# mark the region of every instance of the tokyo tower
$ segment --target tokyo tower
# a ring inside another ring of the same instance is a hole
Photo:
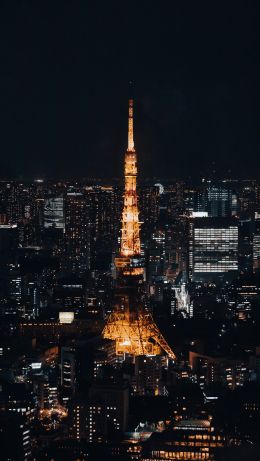
[[[121,232],[121,242],[119,255],[115,259],[115,263],[117,274],[114,308],[112,312],[108,318],[102,334],[104,338],[116,341],[116,354],[123,356],[127,354],[134,356],[151,354],[156,355],[161,354],[163,349],[171,359],[175,359],[175,355],[163,336],[155,323],[151,314],[145,306],[144,285],[143,275],[144,273],[144,267],[141,256],[140,229],[137,190],[137,157],[134,145],[133,110],[133,98],[129,99],[128,120],[128,147],[125,155],[124,172],[125,182]]]

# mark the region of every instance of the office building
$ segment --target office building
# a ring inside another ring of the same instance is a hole
[[[69,402],[68,410],[69,430],[69,438],[75,439],[79,440],[87,438],[87,419],[88,411],[89,407],[87,403],[84,399],[76,398]]]
[[[4,412],[0,411],[0,435],[1,459],[5,461],[29,461],[31,458],[31,438],[30,425],[26,416],[20,414],[9,412]]]
[[[63,229],[65,228],[64,209],[64,200],[62,196],[60,197],[49,197],[45,199],[44,206],[44,228],[56,228]]]
[[[100,380],[97,380],[90,389],[90,397],[87,420],[87,438],[90,443],[97,442],[105,442],[112,439],[117,434],[126,431],[128,421],[129,407],[129,384],[125,381],[119,381],[112,379],[104,379]]]
[[[226,446],[226,440],[224,435],[214,430],[214,429],[209,419],[190,419],[188,420],[183,420],[176,423],[173,428],[170,428],[160,433],[153,433],[149,439],[144,444],[142,454],[142,461],[152,461],[181,460],[214,460],[214,452]]]
[[[162,355],[158,355],[150,356],[141,355],[136,357],[135,364],[135,371],[133,380],[133,384],[134,392],[139,395],[164,395],[165,390],[165,386],[163,380],[163,369],[167,370],[168,361],[166,357]]]
[[[231,189],[223,184],[209,184],[206,190],[206,211],[208,211],[208,217],[230,217],[236,214],[237,208],[237,197],[235,193],[233,193]]]
[[[216,280],[220,277],[232,278],[238,271],[238,225],[237,221],[224,218],[196,218],[191,221],[190,226],[189,259],[190,278],[194,281]]]
[[[68,192],[65,201],[65,240],[64,263],[64,268],[69,272],[73,272],[80,273],[85,271],[90,268],[90,230],[89,209],[84,194],[81,192]]]
[[[18,245],[18,229],[16,224],[0,224],[0,265],[2,266],[10,263],[14,264],[16,256],[16,249]]]

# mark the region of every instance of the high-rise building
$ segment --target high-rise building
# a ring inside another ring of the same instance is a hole
[[[70,402],[68,408],[69,430],[69,437],[73,439],[77,439],[78,440],[87,438],[87,420],[88,416],[89,406],[85,400],[78,398],[76,398]]]
[[[65,277],[59,278],[56,286],[53,291],[53,301],[60,306],[64,310],[73,312],[75,315],[75,317],[86,309],[86,285],[84,279],[74,275],[70,275],[69,277]]]
[[[30,426],[28,422],[28,418],[24,415],[19,414],[8,411],[4,412],[0,411],[0,435],[1,457],[2,461],[3,460],[29,461],[31,458],[31,448],[32,443],[31,439]]]
[[[254,220],[249,217],[245,218],[241,218],[239,221],[239,260],[239,269],[241,273],[247,272],[251,273],[253,266],[253,248],[254,224]]]
[[[211,184],[207,187],[206,194],[206,199],[208,215],[210,217],[229,217],[236,213],[236,196],[230,188],[226,187],[222,184]]]
[[[82,192],[68,192],[65,201],[65,240],[64,263],[65,269],[69,272],[83,272],[90,268],[90,231],[89,208],[84,195]]]
[[[0,391],[0,411],[6,411],[18,414],[25,415],[29,422],[34,419],[35,415],[36,405],[36,401],[32,392],[27,389],[24,383],[6,383],[1,384]]]
[[[194,188],[188,188],[186,191],[186,211],[193,212],[205,212],[210,217],[228,217],[235,216],[238,211],[238,198],[237,194],[230,185],[225,182],[217,181],[212,182],[203,180],[203,183],[201,187]]]
[[[43,215],[44,197],[43,182],[39,183],[29,184],[17,182],[6,183],[7,206],[6,207],[6,216],[8,224],[17,224],[19,232],[19,244],[23,246],[41,244],[41,231],[43,224]]]
[[[122,204],[121,194],[119,195],[118,188],[111,186],[90,186],[85,188],[86,199],[89,207],[89,216],[91,229],[90,246],[91,254],[90,261],[92,269],[105,270],[109,269],[111,262],[111,254],[118,237],[119,231],[119,227]]]
[[[87,418],[87,438],[90,443],[95,442],[102,442],[107,441],[117,433],[126,431],[128,421],[129,407],[129,384],[125,381],[119,381],[112,379],[102,379],[102,381],[96,381],[90,390],[90,399]]]
[[[254,218],[255,212],[256,212],[259,205],[257,203],[257,189],[253,186],[252,182],[251,184],[246,183],[244,184],[242,183],[243,186],[239,193],[239,207],[240,215],[251,216],[249,217]]]
[[[79,340],[78,341],[74,341],[72,345],[61,347],[61,383],[64,393],[63,391],[65,401],[69,399],[78,392],[84,391],[88,381],[93,375],[94,371],[94,367],[92,351],[93,345],[91,342]]]
[[[35,276],[24,276],[22,279],[22,300],[23,318],[34,319],[39,316],[40,310],[40,285]]]
[[[0,264],[2,267],[6,264],[14,263],[16,254],[16,250],[18,243],[18,230],[16,224],[1,224],[0,227]]]
[[[8,198],[8,204],[7,208],[8,222],[12,224],[16,224],[23,221],[25,217],[28,218],[30,213],[32,215],[32,202],[31,198],[32,192],[29,187],[22,183],[18,183],[14,182],[14,183],[7,184]]]
[[[64,229],[65,225],[64,214],[64,200],[62,196],[60,197],[49,197],[45,199],[44,206],[44,228],[49,228],[51,227]]]
[[[150,228],[157,223],[159,216],[160,189],[160,185],[155,185],[150,187],[149,186],[141,188],[139,193],[140,199],[140,213],[141,219],[143,223],[143,227],[145,230]]]
[[[163,381],[163,368],[167,368],[167,358],[161,355],[153,356],[145,356],[144,355],[136,357],[135,363],[134,390],[138,395],[163,395],[165,388]]]
[[[193,281],[214,280],[219,277],[223,276],[228,277],[234,275],[238,270],[238,225],[237,221],[224,218],[196,218],[191,221],[190,226],[189,261],[190,276]]]
[[[258,217],[257,215],[257,218],[255,220],[255,226],[253,238],[253,269],[255,270],[260,269],[260,220],[260,216]]]
[[[61,384],[65,391],[65,398],[69,397],[75,392],[76,388],[76,352],[75,347],[71,346],[72,347],[61,347]]]
[[[154,229],[151,235],[148,247],[148,265],[147,270],[148,274],[147,275],[150,281],[157,276],[162,276],[164,273],[165,259],[165,246],[166,234],[164,229],[158,228]]]

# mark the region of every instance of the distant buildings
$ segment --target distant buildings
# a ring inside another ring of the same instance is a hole
[[[206,207],[205,207],[209,217],[229,217],[235,215],[237,211],[237,196],[231,188],[227,187],[223,184],[216,184],[212,183],[214,184],[209,184],[206,190]]]
[[[203,459],[213,461],[215,454],[246,439],[255,444],[258,436],[260,367],[259,354],[260,244],[259,185],[253,181],[205,181],[192,184],[186,181],[176,181],[163,185],[152,182],[138,185],[137,194],[142,224],[140,235],[140,258],[132,261],[134,269],[140,270],[139,263],[145,266],[142,284],[137,282],[138,296],[132,295],[131,285],[121,286],[116,298],[117,315],[121,322],[113,326],[114,339],[119,337],[118,324],[125,330],[125,307],[143,306],[142,324],[139,317],[127,317],[127,330],[133,335],[124,337],[117,350],[116,341],[100,338],[106,318],[111,318],[116,279],[112,277],[112,256],[120,243],[120,222],[123,202],[121,185],[70,181],[24,182],[0,182],[0,334],[0,442],[11,459],[27,459],[31,450],[34,459],[122,459],[132,461],[179,459]],[[178,357],[172,360],[160,351],[165,345],[161,331]],[[129,354],[131,338],[137,345],[134,361]],[[139,332],[145,324],[147,335],[141,345]],[[12,437],[19,451],[5,440]]]
[[[221,449],[226,445],[225,436],[219,432],[215,431],[211,424],[210,420],[206,419],[192,419],[190,420],[184,420],[177,423],[171,428],[160,433],[154,433],[144,445],[142,453],[142,461],[149,461],[156,460],[165,461],[169,459],[172,460],[214,460],[214,453],[217,449]]]
[[[199,281],[214,280],[220,277],[234,277],[238,269],[238,224],[236,220],[231,220],[223,218],[195,218],[190,224],[189,259],[189,264],[190,276],[193,281]]]
[[[49,197],[45,199],[44,206],[44,228],[53,228],[64,229],[65,227],[64,204],[64,199],[61,195],[61,197]]]
[[[168,368],[167,359],[165,356],[156,355],[152,356],[147,356],[141,355],[136,357],[135,366],[134,376],[132,381],[133,387],[134,392],[138,395],[164,395],[165,391],[165,383],[163,380],[163,370]]]
[[[31,461],[31,456],[32,444],[30,428],[27,417],[23,415],[10,412],[0,412],[0,435],[1,457],[4,460],[27,461]]]
[[[65,205],[65,240],[64,263],[65,269],[69,272],[76,272],[80,273],[85,271],[90,268],[90,229],[89,208],[87,205],[82,192],[68,192],[66,196]]]
[[[119,434],[126,431],[128,422],[129,412],[129,383],[122,381],[115,381],[112,379],[105,379],[101,380],[97,380],[90,389],[90,394],[88,406],[87,425],[87,439],[90,443],[99,442],[103,442],[111,440],[117,433]]]
[[[18,230],[16,224],[0,224],[0,263],[2,267],[5,265],[15,262],[16,251],[18,244]]]

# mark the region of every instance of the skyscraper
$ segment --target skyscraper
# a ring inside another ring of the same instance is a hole
[[[17,225],[13,224],[14,225],[6,224],[0,224],[0,262],[1,266],[6,265],[4,264],[14,263],[15,259],[15,252],[16,246],[18,242],[18,232]]]
[[[65,204],[65,269],[71,272],[83,272],[90,268],[90,233],[89,210],[84,196],[82,192],[68,192],[66,197]]]
[[[255,220],[255,226],[253,238],[253,269],[256,270],[260,268],[260,220],[257,215],[256,219]]]
[[[65,225],[64,220],[64,201],[62,196],[58,197],[49,197],[45,199],[44,206],[44,228],[48,228],[52,227],[64,229]]]
[[[238,224],[236,220],[224,218],[196,218],[191,221],[190,230],[189,261],[190,275],[193,281],[214,280],[220,276],[227,276],[235,273],[238,269]]]
[[[207,209],[209,217],[230,217],[236,211],[235,207],[236,203],[236,196],[230,188],[226,187],[221,184],[210,184],[207,188],[206,194],[207,198],[206,197]]]
[[[90,398],[86,422],[87,434],[87,438],[90,443],[106,441],[110,439],[118,432],[126,430],[128,421],[129,405],[129,383],[126,381],[118,381],[114,379],[105,379],[104,376],[102,380],[96,380],[90,390]]]
[[[29,461],[31,458],[31,440],[30,425],[26,416],[15,412],[5,411],[7,412],[1,412],[0,417],[0,433],[1,455],[1,459],[6,460]]]

